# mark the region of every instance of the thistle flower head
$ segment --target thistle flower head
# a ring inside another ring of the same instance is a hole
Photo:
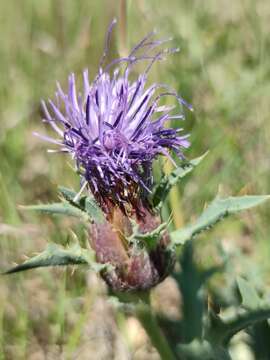
[[[166,231],[161,234],[158,242],[155,247],[151,249],[147,249],[139,239],[135,237],[131,240],[130,236],[133,234],[132,224],[129,218],[123,214],[119,208],[115,208],[112,212],[112,216],[109,222],[101,224],[93,224],[90,229],[90,244],[96,254],[97,261],[102,264],[110,264],[111,266],[102,270],[101,275],[111,289],[118,291],[140,291],[149,289],[156,285],[166,278],[174,266],[175,260],[175,254],[168,246],[170,242],[169,235]],[[136,219],[136,224],[141,235],[145,234],[157,229],[160,224],[160,220],[159,216],[154,215],[144,208],[144,217],[141,219]]]
[[[155,83],[149,86],[147,80],[149,71],[155,62],[162,59],[169,53],[175,52],[177,49],[166,49],[162,48],[165,41],[153,40],[153,33],[148,35],[138,44],[133,48],[128,56],[114,60],[109,65],[104,66],[114,20],[108,31],[104,53],[100,62],[99,72],[90,84],[87,69],[83,73],[83,88],[82,92],[77,92],[74,73],[69,76],[69,88],[66,94],[57,83],[56,101],[49,100],[47,105],[42,101],[45,117],[44,122],[48,122],[58,135],[58,139],[42,137],[60,146],[60,151],[70,153],[83,180],[88,186],[103,210],[108,213],[115,204],[126,214],[131,211],[138,212],[142,204],[148,207],[147,194],[151,193],[152,181],[152,162],[159,155],[164,155],[170,158],[171,150],[179,157],[183,157],[182,150],[190,145],[186,136],[180,135],[182,129],[168,128],[165,124],[171,119],[183,119],[183,114],[173,112],[174,107],[160,104],[164,97],[173,96],[180,105],[187,105],[184,100],[166,85]],[[130,76],[135,64],[142,61],[146,64],[144,71],[132,81]]]

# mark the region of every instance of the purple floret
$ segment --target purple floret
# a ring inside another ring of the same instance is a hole
[[[175,129],[165,127],[166,122],[171,119],[184,119],[183,113],[173,113],[174,106],[161,105],[160,101],[163,97],[172,96],[182,105],[190,107],[185,101],[166,85],[155,83],[147,88],[146,84],[149,71],[154,62],[163,59],[165,55],[177,51],[173,49],[156,50],[166,41],[159,41],[153,40],[153,34],[149,34],[137,45],[133,48],[129,56],[115,60],[107,66],[103,66],[107,52],[109,40],[114,21],[110,26],[107,37],[105,50],[100,63],[99,72],[91,84],[89,83],[88,70],[83,71],[83,93],[77,93],[74,74],[69,75],[69,88],[66,94],[57,83],[56,101],[48,100],[48,106],[42,101],[45,117],[45,121],[49,123],[58,135],[58,140],[43,136],[44,139],[60,146],[60,151],[70,153],[76,162],[77,168],[84,182],[86,181],[96,199],[104,210],[109,213],[112,206],[117,205],[126,213],[133,210],[138,211],[142,202],[146,202],[152,186],[152,162],[159,155],[164,155],[170,158],[170,151],[174,152],[178,157],[183,158],[182,150],[190,145],[186,135],[180,135],[182,128]],[[147,61],[147,68],[134,80],[130,80],[130,74],[135,64],[141,61]]]

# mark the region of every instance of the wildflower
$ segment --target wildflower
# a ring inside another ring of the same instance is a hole
[[[152,247],[142,241],[143,236],[159,227],[161,221],[150,200],[151,190],[153,186],[152,163],[161,154],[174,161],[169,153],[174,152],[179,158],[183,158],[183,150],[189,146],[187,135],[182,135],[182,128],[170,128],[165,126],[170,119],[184,119],[181,111],[175,112],[175,106],[161,104],[164,97],[174,97],[178,103],[178,108],[184,106],[190,107],[177,93],[166,85],[157,83],[147,85],[148,74],[153,64],[162,59],[169,53],[174,53],[178,49],[162,49],[163,44],[169,40],[153,40],[153,33],[148,35],[132,49],[127,57],[116,59],[104,67],[114,21],[109,28],[104,53],[100,61],[98,73],[90,84],[87,69],[83,73],[83,91],[77,93],[74,73],[69,76],[69,88],[66,94],[57,83],[56,101],[42,102],[46,121],[58,135],[58,139],[42,136],[45,139],[59,146],[59,151],[69,153],[75,161],[76,168],[81,177],[82,189],[88,187],[106,216],[105,222],[92,224],[90,230],[90,243],[96,254],[97,261],[103,264],[108,263],[113,266],[105,269],[101,274],[109,286],[115,290],[145,290],[155,285],[167,276],[174,261],[174,254],[168,247],[170,240],[167,232],[162,231],[158,235],[158,239]],[[130,78],[135,65],[142,61],[147,62],[144,71],[136,77]],[[133,223],[135,223],[140,235],[134,236]]]
[[[42,137],[60,147],[59,151],[70,153],[75,162],[83,184],[88,187],[103,210],[108,216],[112,216],[112,209],[117,205],[125,215],[136,213],[138,217],[143,215],[142,208],[151,208],[148,198],[153,185],[152,170],[153,161],[159,155],[165,155],[173,161],[170,155],[171,150],[179,157],[183,157],[183,149],[189,146],[187,135],[180,135],[182,128],[166,128],[165,123],[172,119],[183,119],[183,113],[173,113],[174,106],[161,105],[160,101],[165,97],[174,96],[180,105],[187,105],[185,101],[166,85],[157,83],[147,86],[148,73],[155,62],[164,58],[166,54],[174,52],[178,49],[159,49],[166,41],[153,40],[153,33],[148,35],[132,49],[127,57],[116,59],[106,66],[104,64],[107,55],[111,32],[115,21],[113,21],[108,31],[104,53],[99,65],[99,72],[90,84],[87,69],[83,73],[83,92],[77,93],[74,74],[69,75],[69,88],[66,94],[57,83],[56,101],[49,100],[47,105],[42,101],[45,117],[44,121],[50,124],[58,135],[58,139]],[[135,65],[144,60],[147,64],[145,69],[135,80],[131,80],[130,75]]]

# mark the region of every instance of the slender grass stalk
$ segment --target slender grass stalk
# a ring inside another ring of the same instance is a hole
[[[13,224],[17,224],[21,223],[19,218],[18,213],[11,196],[11,192],[9,192],[8,186],[5,178],[1,172],[0,173],[0,192],[1,194],[0,205],[4,210],[5,208],[5,215],[6,221],[7,221]]]
[[[120,0],[119,16],[120,20],[120,32],[119,47],[119,51],[121,56],[125,56],[128,54],[127,47],[127,4],[126,0]]]
[[[74,328],[68,336],[66,348],[67,348],[67,358],[68,360],[72,360],[73,357],[74,359],[74,352],[79,345],[83,329],[88,319],[89,314],[92,308],[94,302],[98,294],[95,290],[91,289],[92,290],[88,292],[86,297],[84,306],[80,315],[74,327]]]
[[[6,301],[5,297],[1,297],[0,308],[0,360],[4,360],[5,359],[4,352],[4,316]]]
[[[66,18],[64,9],[65,10],[64,2],[63,0],[60,0],[52,2],[54,10],[55,17],[55,21],[56,19],[58,25],[56,28],[56,35],[58,43],[59,46],[62,52],[64,52],[66,44],[65,24],[65,22]]]
[[[176,229],[181,228],[184,224],[183,213],[180,194],[178,189],[176,185],[171,191],[169,195],[171,209],[173,216],[173,222]],[[168,161],[166,161],[164,165],[165,172],[166,174],[170,174],[173,169],[173,165]]]

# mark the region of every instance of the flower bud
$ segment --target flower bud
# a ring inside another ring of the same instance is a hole
[[[119,291],[146,290],[154,286],[163,280],[168,274],[174,263],[174,254],[168,247],[170,240],[167,232],[163,233],[154,248],[147,247],[145,243],[136,240],[136,236],[132,242],[132,221],[136,220],[140,234],[145,234],[150,232],[157,228],[160,224],[160,218],[152,214],[147,210],[143,209],[144,217],[136,218],[128,218],[119,208],[115,208],[110,219],[102,224],[95,224],[91,227],[90,234],[90,239],[91,247],[95,250],[97,260],[99,263],[112,265],[107,268],[101,274],[106,283],[114,290]]]

